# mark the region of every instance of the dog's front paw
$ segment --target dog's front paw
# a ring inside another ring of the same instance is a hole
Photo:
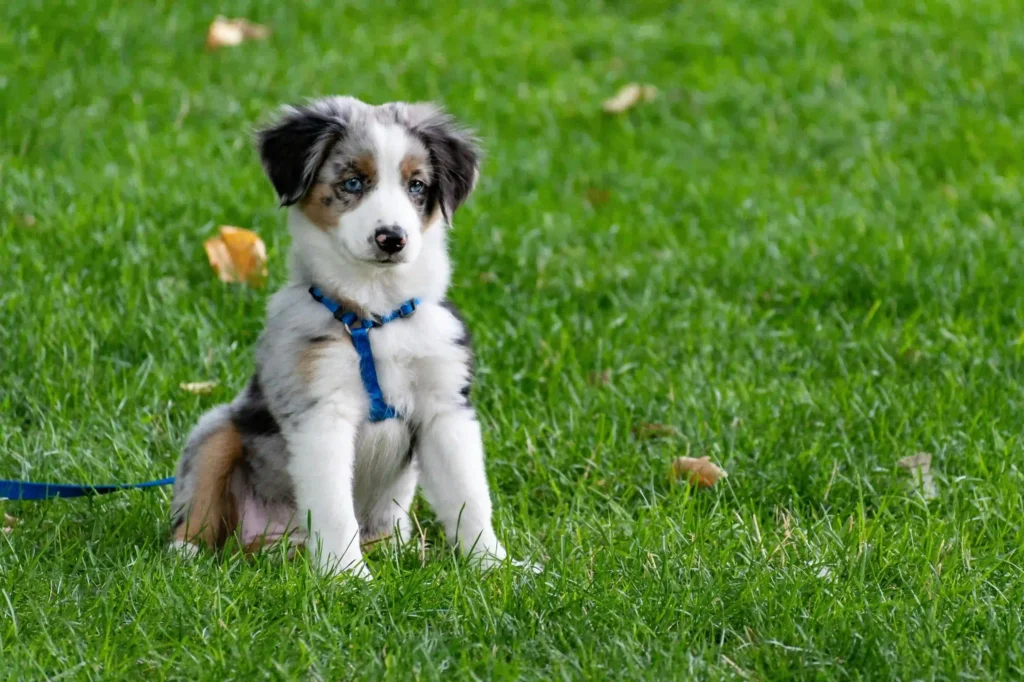
[[[526,573],[537,574],[543,572],[543,565],[529,561],[513,559],[506,554],[504,550],[499,547],[499,552],[479,552],[475,553],[471,556],[470,560],[478,565],[481,570],[485,572],[497,567],[507,562],[515,568]]]

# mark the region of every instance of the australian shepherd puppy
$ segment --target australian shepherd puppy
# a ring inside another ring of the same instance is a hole
[[[178,464],[173,497],[173,547],[191,553],[203,545],[217,549],[234,535],[248,552],[283,538],[305,546],[323,572],[369,575],[360,546],[390,533],[403,541],[411,535],[409,510],[418,484],[445,529],[449,541],[487,567],[507,558],[494,530],[480,425],[468,398],[474,368],[468,331],[446,297],[451,268],[445,237],[454,213],[473,191],[480,167],[476,140],[435,105],[396,103],[372,106],[350,97],[335,97],[284,109],[277,121],[258,133],[258,149],[266,172],[287,212],[292,239],[290,282],[270,299],[251,381],[233,401],[205,413],[190,435]]]

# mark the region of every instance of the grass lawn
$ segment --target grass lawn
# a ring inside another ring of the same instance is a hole
[[[484,423],[499,532],[513,554],[543,560],[547,572],[529,579],[506,567],[484,577],[448,552],[425,504],[416,507],[430,547],[374,550],[370,585],[320,580],[304,562],[204,558],[188,564],[166,554],[168,490],[45,503],[1,503],[20,523],[0,539],[0,679],[430,679],[435,677],[525,679],[1003,679],[1024,676],[1024,389],[1024,159],[1024,24],[1013,0],[835,0],[537,3],[417,3],[147,2],[10,0],[0,6],[0,478],[92,482],[144,480],[168,475],[189,427],[206,408],[229,399],[248,377],[267,295],[285,279],[288,236],[248,134],[280,102],[342,92],[370,100],[437,99],[480,131],[488,153],[479,190],[458,216],[451,245],[458,266],[451,295],[472,325],[480,367],[475,399]],[[258,291],[219,283],[210,271],[201,244],[222,223],[260,232],[271,254],[270,287]],[[268,23],[272,38],[213,53],[203,51],[206,26],[217,12]],[[722,485],[694,492],[666,480],[672,458],[708,454],[731,473]],[[896,461],[919,451],[932,452],[939,498],[929,501],[909,489]],[[660,97],[618,116],[604,114],[599,103],[629,81],[655,84]],[[219,380],[212,395],[189,395],[179,382]]]

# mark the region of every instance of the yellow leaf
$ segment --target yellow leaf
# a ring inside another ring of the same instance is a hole
[[[209,262],[221,281],[228,282],[245,282],[253,286],[261,286],[265,280],[267,273],[266,265],[267,257],[265,244],[255,233],[241,228],[221,225],[219,237],[209,239],[204,244]]]
[[[712,486],[721,479],[727,477],[728,473],[710,461],[708,456],[698,458],[684,457],[677,458],[672,465],[672,476],[674,481],[683,478],[691,485],[702,487],[708,487]]]

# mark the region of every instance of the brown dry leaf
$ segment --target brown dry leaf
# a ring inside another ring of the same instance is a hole
[[[591,187],[586,190],[586,200],[593,206],[598,206],[606,204],[610,199],[610,192],[605,189]]]
[[[213,391],[219,384],[217,381],[201,381],[197,382],[184,382],[179,384],[179,388],[185,391],[196,394],[207,394]]]
[[[245,282],[253,286],[261,286],[267,275],[267,257],[265,245],[258,235],[248,230],[231,226],[219,226],[219,236],[206,241],[204,245],[210,264],[217,274],[220,280],[226,282]]]
[[[676,427],[669,425],[657,423],[639,423],[633,430],[633,435],[639,439],[644,440],[673,437],[679,435],[679,431]]]
[[[270,34],[270,29],[263,25],[251,22],[242,18],[229,19],[222,16],[217,16],[209,27],[206,42],[207,49],[213,50],[229,46],[236,46],[247,40],[259,40],[267,38]]]
[[[914,455],[903,458],[897,462],[897,466],[906,471],[912,477],[908,484],[911,490],[918,490],[926,500],[938,499],[939,495],[937,486],[930,471],[932,455],[926,452],[919,452]]]
[[[708,456],[698,458],[686,457],[679,457],[672,463],[672,476],[673,480],[685,479],[689,484],[701,487],[711,487],[719,480],[728,476],[727,472],[712,462]]]
[[[611,379],[611,375],[610,371],[606,369],[599,372],[595,371],[591,371],[588,375],[587,379],[589,384],[593,386],[602,385],[607,385]]]
[[[657,96],[657,88],[652,85],[643,85],[636,83],[630,83],[619,90],[612,98],[605,100],[602,104],[603,109],[608,113],[617,114],[629,110],[639,103],[653,101]]]

